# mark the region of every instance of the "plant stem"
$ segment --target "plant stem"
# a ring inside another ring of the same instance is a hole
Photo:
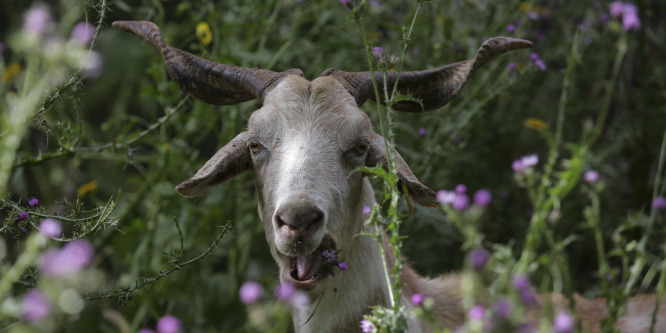
[[[26,242],[26,248],[23,250],[14,264],[9,270],[0,280],[0,304],[7,297],[14,283],[19,280],[24,271],[34,264],[40,253],[40,251],[47,243],[47,238],[40,233],[35,233],[28,238]]]

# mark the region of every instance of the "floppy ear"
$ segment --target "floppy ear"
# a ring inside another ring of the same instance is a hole
[[[402,190],[402,184],[406,187],[409,193],[409,196],[422,206],[430,206],[436,203],[436,193],[432,190],[419,182],[419,181],[397,151],[393,149],[393,154],[396,163],[398,180],[398,188]],[[365,166],[372,167],[379,165],[387,169],[387,161],[384,138],[380,135],[374,134],[368,151],[368,155]]]
[[[222,148],[191,178],[176,186],[176,191],[180,194],[186,197],[195,197],[200,195],[209,187],[224,182],[249,169],[253,166],[249,150],[247,147],[248,136],[247,132],[242,132]]]

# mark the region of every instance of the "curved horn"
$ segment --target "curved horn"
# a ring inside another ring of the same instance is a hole
[[[276,72],[260,69],[252,69],[222,64],[201,58],[168,45],[163,39],[159,29],[154,23],[146,21],[117,21],[112,23],[114,28],[132,33],[143,39],[149,43],[162,54],[165,60],[169,74],[183,91],[206,103],[220,105],[226,105],[239,103],[257,98],[263,101],[264,96],[285,76],[291,74],[303,76],[302,70],[294,69],[284,72]]]
[[[400,94],[409,95],[420,100],[421,104],[410,101],[399,101],[392,106],[395,110],[407,112],[421,112],[436,109],[443,106],[455,97],[462,88],[470,75],[483,65],[499,55],[512,50],[532,47],[532,42],[525,40],[506,37],[496,37],[485,41],[476,53],[475,57],[464,61],[428,70],[403,72],[402,73],[390,72],[387,75],[388,86],[391,90],[399,74],[398,91]],[[359,106],[368,99],[375,100],[375,96],[370,72],[346,72],[335,69],[328,69],[320,76],[332,76],[342,83],[354,98]],[[382,73],[375,73],[375,80],[382,86],[384,78]],[[384,98],[380,88],[381,102],[383,103]]]

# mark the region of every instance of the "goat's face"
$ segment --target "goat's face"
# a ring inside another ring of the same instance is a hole
[[[326,267],[321,254],[323,250],[337,250],[343,258],[355,234],[360,231],[363,222],[353,218],[361,215],[362,174],[352,170],[366,164],[369,149],[374,136],[368,116],[358,108],[354,99],[336,79],[324,76],[310,83],[297,75],[287,77],[266,96],[264,107],[252,114],[248,127],[248,148],[257,177],[259,210],[271,251],[279,266],[281,279],[302,288],[309,288],[326,276]]]
[[[258,98],[265,104],[250,117],[248,128],[221,149],[191,178],[175,187],[180,194],[190,197],[201,195],[209,186],[221,183],[244,171],[254,169],[257,175],[259,210],[271,251],[281,269],[281,279],[303,289],[312,289],[327,275],[321,254],[323,250],[337,250],[342,258],[346,256],[355,236],[362,228],[362,174],[352,171],[361,166],[386,166],[385,139],[373,132],[368,116],[358,108],[366,99],[375,99],[372,75],[367,72],[351,73],[330,69],[312,82],[303,79],[300,69],[278,73],[265,70],[234,67],[206,60],[167,45],[162,38],[158,28],[151,22],[120,21],[113,24],[117,28],[133,33],[147,41],[163,54],[169,73],[182,90],[207,103],[226,105]],[[380,84],[385,80],[389,88],[396,84],[397,92],[419,99],[419,103],[404,101],[391,105],[397,111],[420,112],[439,108],[455,97],[471,74],[496,56],[508,51],[532,46],[528,41],[504,37],[497,37],[485,41],[473,59],[424,71],[378,74],[373,78]],[[422,205],[432,205],[435,201],[435,193],[420,183],[396,151],[394,155],[400,189],[406,189],[413,200]]]

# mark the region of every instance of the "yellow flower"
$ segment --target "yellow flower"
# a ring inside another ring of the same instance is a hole
[[[196,27],[196,35],[199,40],[205,45],[209,45],[212,41],[213,38],[211,30],[209,24],[205,22],[200,22]]]
[[[539,15],[549,15],[550,13],[549,9],[545,7],[534,6],[527,2],[522,2],[519,8],[520,11],[529,12],[533,12]]]
[[[77,193],[79,197],[83,197],[89,193],[94,191],[97,190],[99,183],[95,180],[88,183],[82,185],[77,189]]]
[[[540,132],[548,128],[548,125],[542,121],[538,119],[534,118],[529,118],[525,120],[525,126],[526,126],[539,132]]]
[[[20,63],[14,63],[7,67],[2,76],[2,82],[5,84],[13,82],[18,74],[22,71],[22,67]]]

